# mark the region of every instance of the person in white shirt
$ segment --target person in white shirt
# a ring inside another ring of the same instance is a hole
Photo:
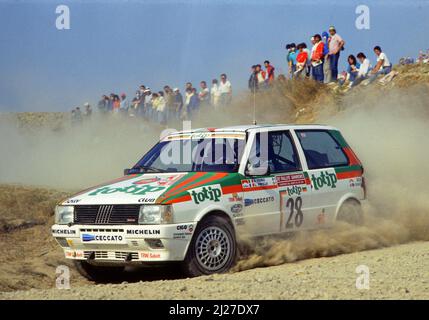
[[[385,75],[389,74],[392,70],[392,65],[386,55],[379,46],[375,46],[377,47],[374,47],[374,53],[376,54],[377,58],[377,63],[370,73],[370,83],[374,81],[377,77],[379,75]]]
[[[221,80],[219,86],[219,91],[220,97],[219,102],[221,106],[226,106],[230,104],[232,99],[232,87],[230,82],[227,78],[226,74],[222,74],[221,76]]]
[[[212,82],[212,84],[210,92],[211,104],[214,108],[218,108],[219,106],[220,93],[219,88],[218,81],[217,79],[213,79]]]
[[[363,52],[359,52],[356,56],[360,63],[360,67],[359,67],[357,76],[356,77],[353,81],[350,86],[353,87],[357,85],[364,80],[368,78],[368,75],[371,70],[371,65],[370,61]]]
[[[200,87],[201,89],[198,95],[198,96],[200,100],[200,106],[204,107],[209,105],[210,103],[210,91],[205,80],[200,82]]]

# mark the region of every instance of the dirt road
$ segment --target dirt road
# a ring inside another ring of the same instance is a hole
[[[158,281],[114,284],[108,284],[76,286],[71,279],[71,290],[60,290],[56,289],[20,291],[0,294],[0,299],[348,299],[429,299],[429,242],[416,242],[387,248],[360,252],[325,258],[317,258],[265,268],[261,268],[229,274],[208,276],[191,279],[165,280]],[[361,275],[356,273],[356,268],[359,264],[368,266],[370,274],[369,281],[369,289],[356,289],[356,279]]]

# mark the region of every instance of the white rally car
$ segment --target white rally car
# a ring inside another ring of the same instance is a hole
[[[121,178],[83,191],[61,202],[56,208],[52,234],[64,250],[66,258],[74,259],[78,270],[89,279],[95,280],[108,276],[130,264],[157,264],[163,262],[180,262],[189,276],[226,272],[234,263],[237,253],[237,240],[241,235],[262,236],[327,227],[340,220],[358,224],[362,222],[361,202],[366,198],[362,165],[339,131],[333,127],[318,125],[253,125],[177,132],[162,139]]]

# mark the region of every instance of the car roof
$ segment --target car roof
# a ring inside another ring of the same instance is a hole
[[[305,129],[322,130],[339,130],[334,127],[325,125],[317,124],[262,124],[258,125],[244,125],[230,126],[219,128],[200,128],[196,129],[179,131],[169,135],[175,135],[196,133],[207,132],[249,132],[254,130],[257,131],[262,129],[267,130],[273,129],[274,130],[301,130]]]

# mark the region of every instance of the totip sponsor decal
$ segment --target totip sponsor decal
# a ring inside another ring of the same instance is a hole
[[[222,196],[222,191],[221,187],[218,183],[217,185],[206,186],[198,188],[193,189],[188,191],[191,196],[194,203],[198,205],[199,204],[207,201],[212,202],[219,202]]]
[[[321,189],[325,187],[336,188],[336,184],[338,181],[337,177],[335,172],[329,172],[327,169],[326,171],[322,171],[314,174],[311,174],[311,178],[312,184],[315,190],[317,190]]]

